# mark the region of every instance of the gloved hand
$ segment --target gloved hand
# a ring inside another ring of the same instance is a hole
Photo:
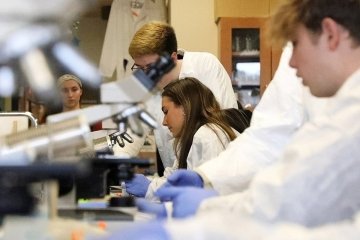
[[[125,181],[125,184],[126,190],[128,193],[138,197],[145,197],[148,187],[150,183],[150,180],[142,174],[135,174],[135,175],[132,180],[128,181]]]
[[[158,203],[152,202],[142,198],[138,198],[137,200],[136,198],[136,205],[139,211],[142,212],[157,215],[155,216],[159,219],[162,219],[167,217],[167,213],[164,203]]]
[[[170,237],[165,229],[162,222],[158,221],[152,221],[150,222],[149,222],[137,224],[132,225],[112,234],[104,239],[109,240],[117,240],[121,239],[132,240],[170,240]]]
[[[167,182],[173,186],[190,186],[194,187],[203,188],[203,186],[204,184],[202,179],[199,174],[194,171],[190,170],[181,169],[176,171],[167,178]]]
[[[175,218],[184,218],[195,214],[201,202],[205,199],[212,197],[218,196],[217,192],[213,190],[204,189],[193,187],[172,187],[166,186],[168,187],[163,187],[159,189],[155,194],[160,198],[160,200],[166,199],[166,200],[170,199],[173,203],[173,209],[172,216]]]

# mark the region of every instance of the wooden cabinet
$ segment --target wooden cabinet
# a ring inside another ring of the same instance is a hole
[[[218,25],[219,33],[219,40],[220,60],[231,77],[234,89],[238,96],[239,101],[244,105],[250,104],[253,108],[257,104],[262,94],[271,80],[274,72],[277,67],[278,60],[281,52],[272,48],[268,43],[265,32],[268,18],[229,18],[225,17],[219,19]]]

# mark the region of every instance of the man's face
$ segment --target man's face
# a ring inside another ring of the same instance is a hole
[[[329,58],[331,55],[328,48],[325,34],[315,35],[309,31],[302,25],[297,28],[293,43],[293,53],[289,63],[291,67],[295,68],[297,71],[297,76],[302,77],[304,86],[308,86],[312,94],[319,97],[328,97],[334,95],[336,92],[338,87],[334,78],[333,70],[329,64]]]
[[[134,66],[135,68],[139,68],[145,71],[148,70],[149,66],[154,63],[158,60],[160,56],[157,54],[148,54],[150,55],[146,55],[134,58]],[[171,79],[169,75],[170,74],[164,74],[162,78],[160,80],[157,85],[157,88],[162,89],[169,83],[170,83]]]
[[[154,63],[159,59],[159,55],[157,54],[148,54],[150,55],[146,55],[134,58],[134,66],[135,68],[139,68],[145,71],[148,70],[150,65]]]

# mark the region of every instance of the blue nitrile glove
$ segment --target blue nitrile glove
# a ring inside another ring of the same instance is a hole
[[[190,186],[194,187],[203,188],[203,186],[204,184],[202,179],[199,174],[194,171],[190,170],[181,169],[176,171],[167,178],[167,182],[172,185],[175,186]]]
[[[170,237],[165,229],[162,222],[158,221],[153,221],[144,223],[136,224],[135,224],[125,228],[120,231],[113,233],[109,236],[106,237],[106,240],[117,240],[121,239],[132,240],[170,240]]]
[[[146,193],[148,189],[149,183],[150,185],[150,180],[142,174],[135,174],[135,175],[132,180],[128,181],[125,181],[125,184],[126,190],[128,193],[138,197],[145,197]]]
[[[172,216],[175,218],[184,218],[195,214],[201,202],[205,199],[213,197],[218,196],[217,192],[213,190],[204,189],[192,187],[165,187],[159,189],[156,193],[160,200],[165,199],[170,199],[173,203],[173,209]]]
[[[155,216],[159,219],[162,219],[167,217],[167,213],[164,203],[158,203],[152,202],[142,198],[137,198],[136,201],[136,205],[139,211],[142,212],[157,215]]]

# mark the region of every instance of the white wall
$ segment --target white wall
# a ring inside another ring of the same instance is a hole
[[[171,0],[170,9],[170,21],[176,32],[178,40],[179,47],[191,51],[203,51],[210,52],[217,56],[218,56],[218,39],[217,26],[214,20],[214,0]]]

